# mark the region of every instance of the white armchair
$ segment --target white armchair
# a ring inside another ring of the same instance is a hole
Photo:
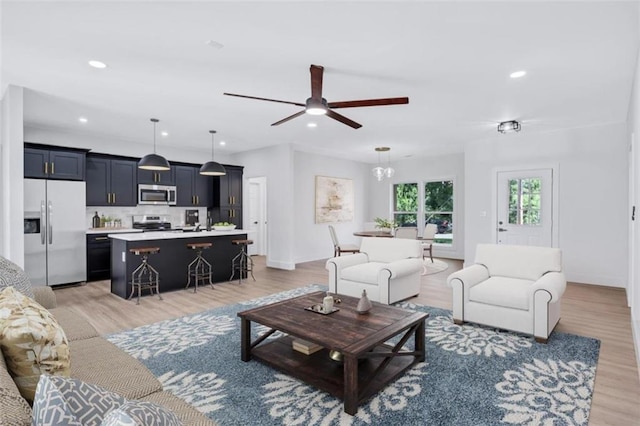
[[[560,319],[561,298],[566,288],[566,280],[562,270],[562,258],[560,249],[541,247],[486,244],[477,245],[475,264],[454,273],[448,277],[447,282],[453,290],[453,318],[455,323],[460,324],[466,321],[514,331],[532,334],[538,342],[546,343],[549,336]]]
[[[360,297],[363,290],[367,290],[367,294],[370,299],[381,303],[390,304],[419,294],[421,274],[423,266],[422,259],[422,247],[419,241],[414,240],[391,238],[363,238],[359,253],[349,256],[332,258],[327,261],[326,267],[329,272],[329,292],[356,297]]]

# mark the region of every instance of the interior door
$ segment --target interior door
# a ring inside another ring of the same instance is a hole
[[[551,247],[553,243],[553,169],[546,169],[502,171],[497,173],[496,183],[497,205],[495,242],[499,244],[546,246]]]

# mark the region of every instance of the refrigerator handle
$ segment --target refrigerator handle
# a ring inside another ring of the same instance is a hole
[[[45,239],[46,231],[43,226],[46,223],[45,218],[45,204],[44,200],[41,201],[40,214],[40,221],[41,227],[40,225],[41,244],[45,246]]]
[[[52,210],[52,201],[48,201],[48,218],[47,222],[48,226],[48,234],[49,244],[53,244],[53,234],[52,215],[53,217]]]

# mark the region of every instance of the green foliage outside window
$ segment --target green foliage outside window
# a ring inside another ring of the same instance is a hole
[[[541,178],[525,178],[523,179],[513,179],[509,181],[509,223],[520,225],[540,225],[541,189]]]

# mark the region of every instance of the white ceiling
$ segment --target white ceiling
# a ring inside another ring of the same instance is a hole
[[[125,2],[2,2],[2,83],[27,87],[25,121],[27,126],[92,133],[152,145],[151,116],[161,119],[158,130],[166,130],[170,136],[158,139],[159,154],[163,145],[210,150],[209,128],[219,130],[215,142],[226,141],[225,152],[232,153],[283,143],[294,143],[302,149],[375,163],[374,146],[391,146],[392,158],[459,152],[465,142],[495,137],[497,122],[514,119],[523,121],[523,134],[626,120],[638,46],[638,2],[397,2],[159,2],[155,1]],[[330,101],[409,96],[409,105],[342,109],[338,111],[363,125],[358,131],[327,117],[304,116],[275,127],[269,125],[300,110],[295,106],[222,96],[223,91],[303,103],[310,94],[309,64],[324,65],[324,97]],[[86,65],[91,58],[108,63],[108,69],[98,70]],[[523,79],[510,79],[509,73],[523,69],[528,73]],[[205,44],[211,39],[225,46],[219,50]],[[86,116],[90,122],[81,125],[77,117]],[[309,121],[317,122],[317,129],[306,128]]]

